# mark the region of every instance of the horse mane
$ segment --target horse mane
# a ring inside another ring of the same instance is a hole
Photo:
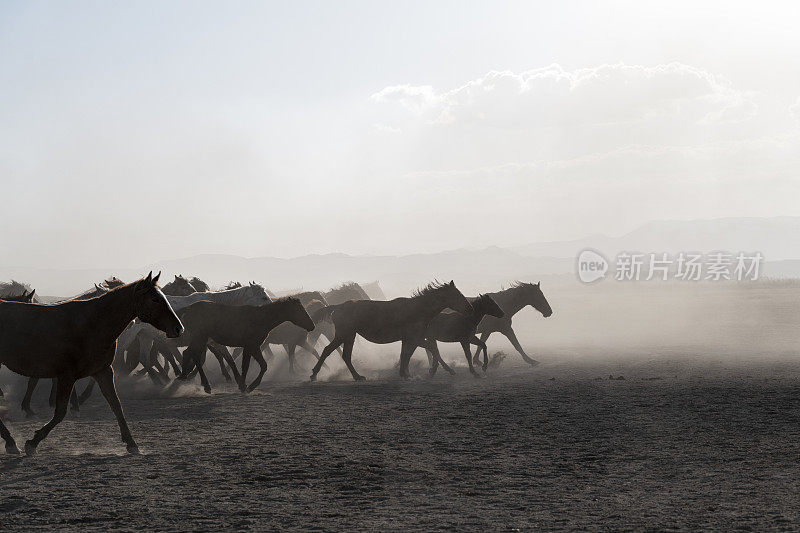
[[[413,296],[416,297],[427,295],[444,288],[449,284],[436,281],[434,281],[429,283],[425,286],[414,291]]]
[[[12,279],[10,282],[0,282],[0,296],[7,296],[20,295],[24,292],[28,292],[33,289],[29,285]]]
[[[193,276],[189,281],[188,279],[189,284],[193,286],[198,292],[206,292],[210,290],[210,288],[207,283],[195,276]]]
[[[302,305],[301,301],[297,298],[294,296],[286,296],[273,300],[272,304],[273,303],[286,303],[295,302]]]
[[[509,287],[510,289],[513,288],[530,287],[537,286],[537,283],[525,282],[519,280],[515,280]]]
[[[355,282],[351,281],[347,282],[345,282],[331,289],[332,290],[346,290],[353,289],[357,287],[361,287]]]
[[[361,285],[356,282],[350,281],[341,284],[330,289],[327,293],[357,292],[362,299],[370,299],[369,295],[366,292]]]

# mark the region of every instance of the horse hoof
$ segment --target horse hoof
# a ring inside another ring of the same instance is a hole
[[[317,378],[316,374],[312,374],[310,377],[310,381],[313,382],[317,380]]]
[[[532,359],[527,360],[527,362],[532,366],[537,366],[541,363],[539,361]]]
[[[212,393],[212,389],[209,387],[204,387],[204,390],[206,394],[210,394]]]
[[[31,440],[27,440],[25,444],[25,453],[27,456],[31,456],[35,455],[36,451],[36,446]]]
[[[12,442],[13,443],[7,443],[5,447],[6,453],[12,455],[19,455],[20,451],[16,445],[16,444]]]
[[[354,378],[355,380],[360,382],[362,381],[366,381],[366,377],[359,375]]]
[[[25,411],[25,417],[29,419],[35,417],[36,415],[36,413],[31,410],[27,410],[29,411]]]
[[[128,444],[127,447],[127,452],[132,455],[139,455],[140,453],[138,446],[135,444]]]

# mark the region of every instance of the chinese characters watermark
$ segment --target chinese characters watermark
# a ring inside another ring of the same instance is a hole
[[[616,257],[612,267],[602,254],[594,250],[587,249],[580,252],[577,259],[576,268],[579,279],[587,284],[605,278],[607,272],[613,271],[613,278],[617,281],[644,281],[659,280],[666,281],[671,279],[683,281],[754,281],[759,279],[764,258],[760,252],[740,252],[734,253],[718,251],[705,254],[682,252],[675,255],[664,253],[640,253],[620,252]]]

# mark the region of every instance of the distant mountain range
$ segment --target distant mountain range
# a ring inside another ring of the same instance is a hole
[[[343,254],[310,255],[288,259],[269,257],[246,258],[237,256],[208,254],[162,261],[136,268],[68,270],[14,267],[0,268],[0,280],[16,279],[30,283],[39,294],[65,296],[79,293],[107,276],[114,275],[129,281],[152,270],[163,270],[165,283],[175,274],[197,275],[215,287],[233,280],[256,280],[273,290],[327,288],[345,281],[372,282],[377,280],[388,296],[407,294],[410,289],[434,279],[445,280],[455,279],[464,290],[471,292],[490,290],[516,279],[574,279],[572,275],[576,254],[586,247],[597,249],[611,259],[620,251],[657,252],[676,253],[682,251],[710,252],[715,250],[761,252],[767,261],[764,274],[779,277],[800,277],[800,217],[776,217],[772,218],[732,218],[708,220],[650,222],[619,238],[596,235],[573,241],[535,243],[511,248],[489,247],[477,250],[455,250],[436,253],[399,256],[354,256]]]
[[[619,237],[610,237],[598,234],[578,240],[536,243],[510,248],[513,252],[530,257],[574,257],[577,251],[590,247],[610,255],[616,255],[619,251],[661,252],[673,253],[694,251],[705,252],[720,250],[735,252],[742,251],[751,252],[760,251],[768,261],[775,261],[789,259],[800,259],[800,217],[773,217],[769,218],[727,218],[704,220],[676,221],[653,221],[643,225],[631,232]]]

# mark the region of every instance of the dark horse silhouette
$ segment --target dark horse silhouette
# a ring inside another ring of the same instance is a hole
[[[180,310],[179,315],[187,327],[183,338],[188,339],[188,345],[183,355],[183,368],[179,379],[185,379],[196,365],[206,393],[211,393],[210,385],[202,368],[202,359],[209,341],[213,340],[222,345],[243,348],[242,376],[246,376],[249,365],[250,357],[255,358],[261,367],[260,373],[250,386],[246,387],[245,378],[238,375],[234,364],[232,370],[241,390],[251,391],[260,384],[267,367],[260,349],[271,330],[282,323],[288,321],[308,331],[314,330],[314,323],[299,299],[289,297],[259,306],[237,305],[228,305],[205,301],[196,302]]]
[[[33,302],[34,297],[35,293],[35,288],[29,292],[24,289],[22,294],[18,295],[0,296],[0,301],[14,302],[23,303],[29,303]],[[0,389],[0,397],[4,396],[2,389]]]
[[[104,281],[99,285],[95,283],[93,287],[87,291],[75,297],[56,303],[63,303],[67,301],[81,301],[90,299],[104,294],[108,292],[109,288],[114,288],[124,285],[115,276]],[[21,408],[28,418],[36,415],[31,406],[32,397],[39,381],[38,377],[30,377],[27,383],[26,390],[21,403]],[[91,396],[95,382],[91,379],[83,391],[79,396],[77,393],[77,387],[74,387],[70,397],[70,410],[76,413],[79,411],[79,407]],[[57,384],[56,380],[52,380],[49,401],[49,406],[54,408],[57,391]]]
[[[529,357],[522,348],[512,328],[512,316],[529,304],[537,310],[546,318],[551,316],[553,312],[540,287],[540,283],[531,283],[517,282],[509,288],[495,293],[488,293],[504,312],[504,316],[500,318],[487,316],[478,324],[477,331],[480,335],[480,341],[484,343],[493,332],[499,332],[505,335],[526,362],[535,366],[539,362]],[[476,351],[473,360],[477,364],[479,360],[480,346]]]
[[[333,338],[333,324],[328,321],[321,321],[316,323],[315,329],[310,332],[289,322],[281,324],[273,329],[267,337],[261,348],[267,362],[271,361],[274,356],[270,345],[282,345],[286,351],[289,365],[289,372],[295,374],[295,353],[299,346],[319,360],[319,354],[314,346],[316,341],[321,335],[325,336],[328,342]],[[323,295],[318,291],[307,291],[289,295],[292,297],[300,299],[310,316],[325,307],[327,303]],[[242,354],[242,348],[235,348],[233,354],[234,360]]]
[[[183,326],[157,285],[159,276],[153,277],[151,272],[146,278],[114,289],[99,297],[83,301],[72,301],[48,306],[35,304],[0,302],[0,362],[16,373],[29,377],[54,378],[58,380],[54,417],[26,442],[25,449],[28,455],[35,453],[36,447],[63,419],[66,413],[68,399],[77,379],[91,376],[98,384],[118,422],[122,439],[130,453],[138,453],[138,448],[129,430],[114,384],[114,373],[111,365],[114,358],[117,337],[136,316],[175,338],[183,333]],[[5,425],[0,420],[0,433],[8,453],[19,453],[16,443]]]
[[[344,344],[342,357],[355,381],[366,379],[357,373],[352,364],[352,351],[356,335],[360,335],[370,342],[381,344],[401,341],[400,374],[402,378],[409,378],[408,367],[411,356],[418,346],[431,346],[424,337],[431,320],[443,310],[449,308],[466,314],[472,312],[472,306],[452,282],[444,284],[431,284],[415,293],[412,298],[398,298],[388,301],[356,300],[330,306],[316,314],[315,318],[324,319],[329,316],[335,327],[334,339],[323,351],[312,372],[311,381],[315,380],[318,373],[326,358],[339,346]]]
[[[474,368],[469,345],[474,344],[484,351],[484,361],[483,368],[485,372],[488,365],[487,347],[485,343],[479,340],[475,335],[477,325],[486,316],[501,318],[505,315],[502,310],[494,300],[488,295],[484,294],[474,298],[469,299],[473,309],[472,313],[464,314],[446,310],[435,317],[431,322],[426,333],[426,339],[436,347],[437,341],[448,342],[459,342],[462,346],[471,372],[475,377],[479,377]],[[430,347],[426,347],[430,364],[429,372],[431,376],[435,374],[439,364],[452,375],[456,373],[441,359],[438,348],[434,350]]]

